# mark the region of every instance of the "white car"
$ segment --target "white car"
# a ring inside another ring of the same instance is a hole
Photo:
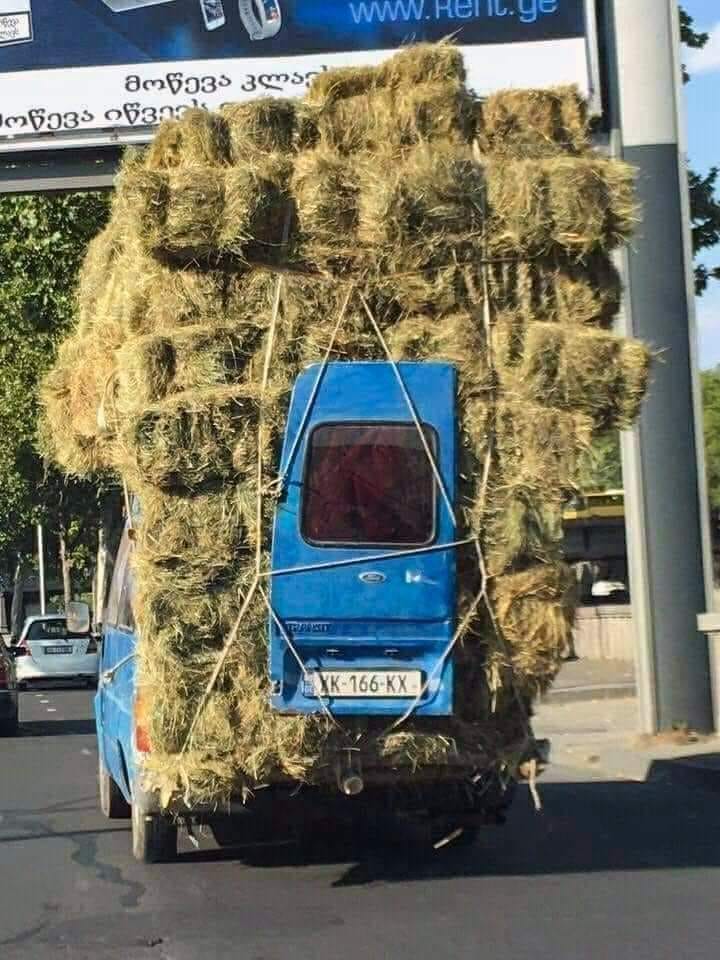
[[[63,679],[83,680],[93,684],[97,681],[99,660],[97,642],[90,633],[73,633],[68,630],[66,617],[62,613],[27,617],[14,654],[18,683],[24,685],[36,681]]]

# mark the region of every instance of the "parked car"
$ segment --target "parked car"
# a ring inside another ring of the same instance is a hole
[[[89,632],[69,631],[65,614],[48,614],[27,618],[14,653],[18,683],[26,685],[32,682],[51,680],[82,680],[93,686],[97,680],[99,658],[97,641]]]
[[[17,688],[16,671],[14,661],[6,649],[4,644],[0,642],[0,735],[11,736],[17,734],[19,721],[18,692]]]

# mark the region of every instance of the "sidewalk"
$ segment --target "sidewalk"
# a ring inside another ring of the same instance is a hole
[[[573,769],[582,773],[584,779],[620,780],[647,781],[671,781],[685,786],[720,790],[720,736],[698,737],[679,732],[654,738],[639,737],[637,700],[633,697],[575,701],[547,700],[537,705],[534,723],[535,736],[551,740],[550,764]]]
[[[589,700],[635,697],[636,692],[633,662],[617,660],[597,660],[579,659],[564,663],[552,688],[543,700],[550,702],[575,702]]]

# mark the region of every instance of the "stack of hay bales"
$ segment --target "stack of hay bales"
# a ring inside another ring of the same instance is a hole
[[[456,648],[458,716],[439,737],[415,729],[412,720],[376,741],[377,752],[396,765],[436,762],[455,750],[483,751],[498,761],[526,745],[525,705],[552,682],[568,644],[574,609],[574,579],[561,560],[561,510],[577,484],[579,464],[595,432],[629,425],[637,415],[647,382],[650,355],[644,345],[619,338],[608,330],[621,295],[609,253],[630,236],[636,216],[631,168],[591,152],[584,105],[574,89],[500,92],[480,106],[465,88],[462,58],[453,46],[409,47],[378,68],[333,70],[316,77],[303,101],[261,100],[164,123],[148,151],[128,155],[119,176],[111,223],[90,247],[81,279],[79,323],[44,385],[47,437],[53,455],[70,474],[112,469],[140,498],[142,513],[134,552],[140,681],[151,701],[149,777],[167,799],[179,790],[204,801],[276,775],[312,779],[322,764],[331,726],[325,717],[279,717],[268,708],[266,608],[257,592],[239,624],[235,621],[260,564],[267,569],[280,445],[292,382],[306,364],[322,359],[344,302],[348,306],[331,351],[332,359],[387,359],[367,313],[371,314],[394,358],[452,360],[460,372],[461,484],[458,537],[476,536],[482,550],[460,551],[459,616],[468,622]],[[208,696],[204,696],[223,648],[228,653]],[[487,577],[487,602],[473,602]]]

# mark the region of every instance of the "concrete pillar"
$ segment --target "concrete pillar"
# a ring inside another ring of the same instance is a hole
[[[649,396],[637,428],[622,437],[631,592],[638,640],[637,662],[642,731],[652,733],[685,724],[700,731],[713,728],[708,652],[705,640],[697,631],[697,614],[712,608],[712,574],[696,341],[677,0],[606,0],[605,23],[610,88],[608,97],[614,151],[638,168],[638,190],[643,217],[631,248],[623,256],[627,293],[621,326],[626,334],[639,337],[661,352],[653,373]]]

